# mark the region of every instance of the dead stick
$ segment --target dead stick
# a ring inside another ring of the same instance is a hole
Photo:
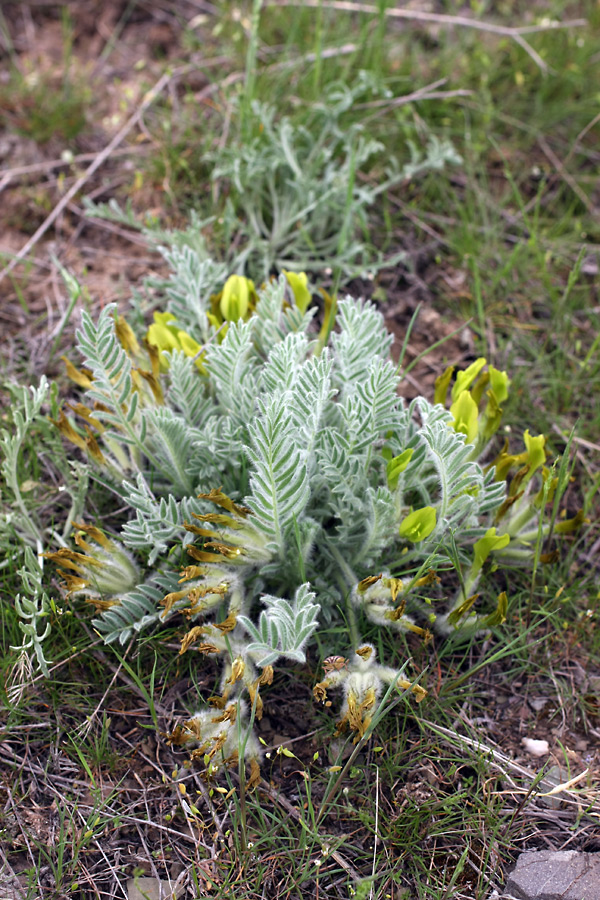
[[[97,156],[81,177],[74,183],[38,229],[11,261],[0,273],[0,283],[27,255],[89,179],[114,151],[140,119],[145,111],[159,95],[167,84],[175,77],[185,73],[197,67],[188,64],[163,74],[151,89],[147,92],[139,106],[105,148]],[[223,56],[209,61],[211,65],[224,61]]]
[[[95,160],[97,153],[84,153],[69,158],[48,160],[43,162],[0,170],[0,175],[2,179],[6,178],[10,179],[23,176],[30,174],[44,173],[55,168],[61,168],[76,164]],[[137,153],[145,152],[146,148],[144,146],[134,147],[133,146],[113,152],[113,155],[127,155]]]
[[[0,273],[0,283],[31,250],[56,220],[76,194],[123,140],[139,120],[143,113],[152,103],[176,73],[172,72],[165,72],[147,93],[139,106],[105,148],[101,151],[79,179],[75,182],[32,236],[11,261]]]
[[[542,135],[539,135],[537,139],[538,144],[548,159],[555,168],[558,175],[562,177],[563,179],[590,213],[595,214],[596,210],[592,202],[573,177],[566,169],[565,166],[554,152]]]
[[[549,71],[548,65],[525,39],[523,35],[561,28],[581,27],[587,24],[587,20],[577,19],[562,22],[556,21],[546,25],[537,25],[516,27],[499,25],[467,17],[436,13],[418,10],[398,8],[385,9],[386,17],[470,28],[508,37],[520,45],[542,71]],[[343,11],[375,14],[379,13],[379,8],[373,4],[357,2],[352,0],[295,0],[267,0],[266,5],[321,7]]]
[[[586,19],[575,19],[562,22],[557,21],[544,24],[525,26],[508,26],[495,24],[462,16],[430,12],[413,9],[393,8],[385,9],[385,15],[391,18],[401,18],[414,21],[422,21],[471,28],[501,35],[512,37],[558,29],[584,26],[588,24]],[[292,6],[302,5],[312,7],[320,7],[350,12],[379,13],[379,8],[373,4],[357,2],[352,0],[297,0],[267,0],[265,5]]]

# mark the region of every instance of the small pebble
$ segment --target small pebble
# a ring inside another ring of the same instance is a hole
[[[527,753],[537,757],[543,756],[549,753],[549,743],[545,740],[539,740],[527,738],[523,738],[522,743]]]

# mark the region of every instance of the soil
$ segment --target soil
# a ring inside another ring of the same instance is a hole
[[[69,896],[92,896],[92,885],[113,897],[120,877],[141,868],[147,875],[175,878],[194,858],[198,870],[206,873],[203,889],[209,894],[236,853],[225,801],[209,794],[198,769],[188,766],[186,753],[156,739],[144,700],[133,708],[116,687],[132,685],[119,667],[115,684],[89,728],[99,735],[105,713],[111,763],[84,774],[76,754],[55,733],[76,735],[88,727],[78,712],[76,692],[60,723],[48,723],[44,683],[37,678],[28,691],[29,725],[14,728],[0,740],[0,795],[7,860],[24,888],[33,857],[31,843],[53,846],[65,827],[80,837],[100,800],[104,801],[102,818],[81,850],[80,885]],[[62,121],[43,144],[28,134],[32,84],[43,84],[46,90],[60,90],[65,78],[65,23],[52,2],[4,3],[1,11],[8,28],[0,49],[0,250],[6,261],[19,252],[69,188],[139,106],[142,96],[169,66],[181,63],[184,22],[212,14],[212,4],[196,0],[128,3],[124,0],[72,0],[68,5],[72,46],[69,56],[69,81],[92,93],[83,103],[85,123],[75,135],[65,139]],[[162,211],[168,224],[179,224],[168,195],[168,186],[146,175],[140,188],[135,175],[153,142],[143,117],[39,240],[23,262],[3,281],[0,320],[3,338],[2,367],[6,375],[56,373],[58,354],[69,346],[70,323],[52,359],[49,350],[69,305],[54,258],[86,285],[93,308],[115,301],[125,307],[132,293],[161,262],[139,235],[105,221],[85,217],[82,198],[130,200],[136,211]],[[591,784],[600,772],[599,670],[574,647],[572,657],[555,659],[553,681],[537,683],[526,678],[508,683],[502,664],[486,667],[476,700],[462,694],[453,731],[474,736],[535,775],[543,762],[524,753],[522,737],[548,740],[552,759],[578,773],[587,767]],[[451,337],[424,356],[407,378],[406,396],[432,396],[434,382],[449,362],[463,366],[473,361],[474,340],[467,323],[447,311],[458,308],[467,284],[465,273],[435,261],[437,242],[429,237],[425,245],[415,229],[403,239],[410,266],[352,288],[368,297],[375,289],[386,297],[384,311],[398,354],[418,304],[421,308],[405,349],[409,363],[438,341]],[[258,795],[265,802],[281,802],[293,818],[299,801],[298,770],[303,766],[316,772],[330,763],[316,734],[323,725],[323,713],[312,701],[310,685],[284,681],[277,686],[277,709],[267,707],[258,731],[272,757],[265,760]],[[573,831],[583,812],[571,804],[552,810],[526,797],[527,777],[521,774],[508,783],[499,776],[488,789],[503,793],[520,824],[512,846],[599,849],[597,833],[588,824]],[[398,813],[424,803],[443,784],[450,795],[474,761],[470,749],[450,738],[425,733],[411,713],[403,711],[406,746],[419,744],[432,763],[387,791],[385,802]],[[326,820],[328,833],[343,838],[340,852],[346,860],[353,860],[353,846],[365,849],[373,837],[360,821],[360,804],[343,820]],[[196,688],[187,677],[169,686],[157,711],[165,733],[186,715],[186,704]],[[195,827],[181,826],[181,815],[169,825],[184,796],[180,784],[203,811]],[[451,745],[465,763],[451,778],[434,761]],[[403,847],[399,833],[387,835],[391,867],[402,863]],[[275,862],[266,877],[266,896],[276,896],[283,876]],[[583,699],[581,710],[567,708],[560,697],[572,682]],[[84,676],[75,657],[64,670],[64,682],[77,686]],[[40,889],[46,897],[56,873],[43,866]],[[446,679],[461,674],[461,653],[454,664],[445,659]],[[297,759],[276,753],[284,734]],[[167,89],[176,97],[182,81],[174,76]],[[201,90],[205,76],[188,72],[189,77]],[[421,662],[435,671],[435,651]],[[372,750],[366,750],[362,762],[372,761]],[[451,852],[441,840],[438,853]],[[465,874],[464,897],[471,890]]]
[[[0,79],[0,190],[2,194],[0,252],[7,262],[21,250],[67,191],[135,111],[147,90],[167,68],[181,63],[183,25],[208,4],[187,0],[176,10],[175,3],[136,3],[132,12],[125,0],[103,3],[100,15],[95,0],[79,0],[67,4],[72,46],[65,69],[65,24],[52,4],[37,2],[4,4],[4,14],[10,25],[11,53],[4,51]],[[125,305],[146,276],[161,269],[161,260],[135,231],[84,214],[83,197],[102,202],[116,196],[121,203],[130,202],[137,213],[159,213],[166,225],[184,224],[185,216],[172,208],[168,183],[135,176],[153,147],[152,136],[142,118],[39,240],[23,262],[4,281],[0,315],[5,335],[17,339],[16,355],[27,355],[37,376],[49,365],[43,345],[65,316],[68,301],[54,258],[84,283],[93,307],[113,302]],[[406,397],[431,394],[433,382],[449,362],[464,364],[472,360],[473,338],[462,320],[437,312],[464,288],[464,272],[447,272],[432,262],[438,245],[430,240],[426,246],[410,229],[402,239],[408,262],[403,270],[382,274],[375,284],[367,282],[351,286],[351,291],[370,298],[375,289],[386,298],[384,310],[399,353],[409,323],[418,304],[422,307],[406,350],[406,363],[454,331],[459,333],[428,354],[412,371],[406,387]],[[83,94],[84,126],[67,140],[57,119],[55,132],[41,143],[32,138],[31,105],[40,102],[34,85],[58,92],[66,80]],[[206,78],[198,71],[174,77],[166,89],[172,98],[190,87],[204,87]],[[202,64],[197,54],[188,55],[188,62]],[[72,332],[67,328],[65,347]]]

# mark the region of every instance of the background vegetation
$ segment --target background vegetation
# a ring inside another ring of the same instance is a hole
[[[400,387],[406,396],[433,396],[433,381],[449,362],[464,366],[482,354],[514,380],[505,412],[506,439],[526,428],[547,434],[551,461],[562,456],[573,428],[567,510],[582,509],[590,524],[563,547],[559,560],[526,573],[504,570],[497,578],[509,597],[509,621],[488,637],[461,644],[371,634],[384,657],[406,659],[429,693],[419,708],[401,702],[381,718],[370,742],[343,748],[332,745],[333,719],[311,700],[320,660],[312,658],[314,679],[289,669],[271,689],[278,705],[266,711],[259,730],[267,751],[259,788],[246,794],[233,774],[207,784],[184,752],[167,747],[163,735],[187,715],[198,691],[211,693],[215,674],[180,656],[176,625],[120,649],[102,645],[83,602],[65,603],[49,564],[42,585],[21,547],[49,534],[60,535],[86,489],[100,521],[117,522],[120,514],[101,485],[70,469],[57,434],[43,418],[25,432],[3,474],[2,648],[3,702],[0,837],[7,850],[0,877],[27,898],[128,896],[130,879],[159,878],[193,897],[486,898],[498,886],[521,848],[597,849],[600,692],[597,561],[600,340],[598,293],[600,11],[593,2],[422,4],[400,18],[393,3],[212,3],[188,0],[90,2],[38,3],[5,3],[0,12],[1,49],[0,120],[3,381],[37,385],[43,372],[62,379],[61,353],[71,354],[80,306],[97,311],[113,299],[143,328],[166,274],[159,229],[192,227],[226,272],[241,268],[258,280],[281,265],[309,269],[314,285],[376,299],[401,347],[416,309],[405,358],[416,362]],[[49,674],[40,673],[35,654],[19,654],[27,610],[17,604],[25,565],[39,607],[53,628],[44,646]],[[7,433],[16,434],[15,388],[6,387],[2,415]],[[115,200],[123,212],[90,218],[84,204]],[[522,738],[547,740],[550,751],[540,758],[526,754]],[[541,794],[583,772],[581,780],[554,799]],[[20,502],[25,505],[32,532],[15,531]],[[62,271],[74,273],[82,289],[65,287]]]

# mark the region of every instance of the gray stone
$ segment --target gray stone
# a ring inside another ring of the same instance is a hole
[[[566,768],[559,765],[555,765],[550,768],[539,783],[536,790],[543,794],[551,791],[559,785],[563,784],[569,780],[572,776]],[[538,800],[543,805],[553,809],[559,809],[563,800],[560,793],[549,796],[539,796]]]
[[[586,853],[575,851],[532,851],[523,853],[518,858],[516,867],[508,879],[505,892],[518,900],[600,900],[600,854]]]
[[[22,887],[16,877],[12,877],[4,873],[0,873],[0,900],[25,900],[26,894],[26,889]]]
[[[138,877],[127,881],[128,900],[170,900],[181,895],[183,887],[175,888],[175,884],[163,880],[159,880],[152,877]]]

